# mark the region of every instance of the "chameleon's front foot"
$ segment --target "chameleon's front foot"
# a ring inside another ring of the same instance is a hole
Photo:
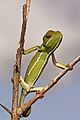
[[[72,70],[74,68],[69,65],[71,64],[68,64],[65,66],[69,68],[69,70]]]

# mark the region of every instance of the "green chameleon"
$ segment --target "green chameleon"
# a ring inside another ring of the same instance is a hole
[[[28,93],[33,92],[35,92],[39,90],[41,90],[45,87],[37,87],[35,88],[33,87],[36,81],[37,81],[45,67],[48,62],[50,56],[52,56],[52,61],[54,65],[60,68],[65,69],[66,67],[66,65],[62,64],[57,62],[55,56],[54,57],[54,52],[59,46],[62,40],[63,36],[61,32],[57,31],[54,31],[50,30],[44,35],[43,40],[43,44],[42,42],[41,46],[36,46],[31,48],[27,50],[24,50],[22,51],[24,55],[32,52],[36,50],[37,50],[36,54],[34,56],[30,62],[30,63],[27,69],[24,80],[23,80],[21,76],[20,77],[22,89],[20,99],[20,107],[23,104],[24,100],[24,99]],[[31,107],[21,116],[25,117],[29,116],[29,115],[31,111]]]

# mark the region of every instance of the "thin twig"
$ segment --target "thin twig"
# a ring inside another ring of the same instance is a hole
[[[26,0],[26,4],[23,5],[23,21],[22,26],[20,39],[19,46],[17,50],[16,59],[16,63],[13,68],[13,80],[12,78],[13,82],[13,90],[12,105],[12,114],[11,119],[14,120],[19,120],[20,118],[17,114],[18,100],[19,86],[19,81],[21,69],[21,65],[22,53],[21,52],[23,48],[25,39],[26,26],[27,24],[28,16],[30,5],[30,0]]]
[[[69,65],[70,66],[66,68],[61,72],[56,76],[58,77],[56,77],[49,83],[44,87],[44,89],[37,94],[30,100],[26,103],[22,105],[22,106],[18,108],[18,113],[19,115],[24,114],[22,113],[26,111],[26,109],[27,109],[39,99],[50,89],[57,83],[60,79],[61,78],[69,71],[72,70],[73,66],[79,62],[80,60],[80,56],[77,57],[77,58],[72,61]]]
[[[12,114],[12,111],[10,110],[5,106],[1,103],[0,102],[0,106],[4,108],[8,113]]]

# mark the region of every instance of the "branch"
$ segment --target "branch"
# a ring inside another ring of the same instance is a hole
[[[10,110],[5,106],[1,103],[0,102],[0,106],[4,108],[8,113],[12,114],[11,110]]]
[[[26,0],[26,4],[23,5],[23,21],[22,25],[21,34],[19,45],[18,50],[17,48],[16,60],[15,64],[13,68],[13,76],[12,80],[13,84],[13,90],[12,105],[12,117],[11,115],[12,120],[19,120],[20,119],[18,115],[17,114],[18,100],[19,86],[19,81],[21,69],[21,65],[22,53],[21,52],[23,48],[25,40],[25,36],[26,28],[28,17],[29,10],[30,6],[30,0]]]
[[[79,56],[73,60],[68,66],[69,67],[67,67],[61,72],[56,76],[58,77],[56,77],[44,87],[44,89],[37,94],[30,100],[26,103],[22,105],[22,106],[18,108],[18,113],[19,115],[24,114],[22,113],[26,111],[26,109],[27,109],[39,99],[42,98],[45,93],[49,90],[62,78],[68,71],[72,70],[73,66],[77,64],[80,60],[80,56]]]

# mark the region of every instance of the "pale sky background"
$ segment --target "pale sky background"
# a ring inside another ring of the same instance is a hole
[[[50,29],[54,30],[58,30],[62,32],[64,37],[62,43],[58,49],[55,53],[58,60],[59,61],[66,64],[70,62],[79,55],[80,55],[80,0],[32,0],[31,5],[28,23],[28,27],[26,39],[25,48],[28,48],[36,45],[40,45],[42,42],[42,38],[46,31]],[[13,67],[15,60],[15,56],[20,36],[21,27],[22,19],[22,7],[23,3],[27,0],[0,0],[0,102],[1,102],[5,105],[11,109],[12,91],[12,85],[11,80],[13,73]],[[44,97],[43,99],[35,103],[32,107],[32,112],[29,118],[24,118],[20,120],[24,120],[55,120],[80,120],[80,63],[78,63],[74,68],[74,70],[65,75]],[[37,80],[36,86],[41,86],[45,85],[51,80],[61,71],[60,69],[53,66],[52,62],[50,57],[48,64],[45,69],[38,81]],[[24,77],[27,65],[35,52],[23,57],[22,70],[22,76]],[[0,120],[10,120],[10,116],[5,110],[0,107]]]

